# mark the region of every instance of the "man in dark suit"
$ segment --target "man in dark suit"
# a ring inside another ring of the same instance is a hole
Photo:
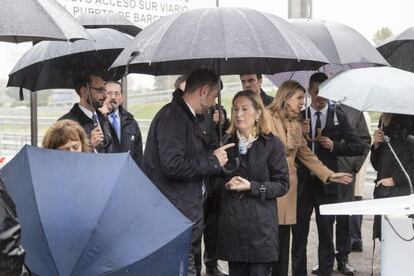
[[[271,104],[274,98],[274,97],[270,96],[265,93],[261,87],[262,83],[262,75],[260,74],[243,74],[245,75],[240,75],[240,78],[243,90],[251,90],[261,97],[262,100],[265,106],[267,106]]]
[[[319,208],[320,205],[338,202],[339,186],[336,182],[329,185],[325,185],[304,166],[299,165],[298,172],[298,190],[297,223],[292,229],[293,233],[292,248],[292,269],[293,275],[307,275],[306,264],[307,266],[306,254],[307,236],[308,238],[310,218],[314,207],[316,212],[316,220],[319,240],[318,253],[319,266],[318,275],[332,275],[335,256],[335,251],[333,241],[333,225],[335,220],[335,216],[320,215]],[[363,154],[364,145],[350,124],[345,113],[328,104],[328,100],[318,96],[319,84],[326,80],[327,76],[322,73],[317,73],[311,76],[310,81],[309,92],[312,98],[311,106],[306,111],[310,120],[310,134],[311,140],[308,145],[325,165],[334,171],[338,171],[338,156],[354,156]],[[338,270],[347,275],[354,275],[353,269],[349,265],[347,260],[340,259],[338,262]],[[349,235],[349,233],[340,233],[340,235]]]
[[[75,104],[69,112],[62,116],[59,120],[68,119],[78,122],[85,130],[89,137],[94,151],[102,153],[109,153],[120,152],[120,146],[116,139],[112,139],[115,135],[109,124],[108,120],[105,117],[98,109],[102,107],[106,98],[105,82],[100,76],[93,74],[88,74],[85,78],[79,79],[75,87],[75,90],[80,98],[80,102]]]
[[[354,200],[356,178],[357,173],[359,172],[365,161],[370,150],[371,142],[371,138],[368,126],[365,120],[363,113],[349,106],[341,105],[339,108],[346,114],[352,127],[353,127],[363,143],[364,143],[364,150],[362,155],[358,156],[348,156],[338,157],[338,168],[342,171],[351,173],[353,176],[353,180],[351,184],[346,186],[340,185],[339,189],[338,202],[345,202]],[[348,256],[352,249],[352,244],[351,240],[352,234],[352,217],[348,216],[337,216],[336,229],[336,247],[337,255],[336,253],[337,260],[348,259]],[[341,231],[343,233],[349,232],[349,235],[340,236]],[[362,243],[360,239],[361,244],[360,245],[362,250]],[[338,217],[343,217],[342,219],[338,219]],[[359,217],[362,221],[362,216]]]
[[[121,84],[116,81],[107,81],[105,85],[107,98],[107,106],[108,111],[106,115],[116,136],[115,137],[120,145],[121,149],[121,152],[129,152],[138,166],[140,166],[143,156],[142,135],[138,124],[133,115],[123,108],[124,97]]]

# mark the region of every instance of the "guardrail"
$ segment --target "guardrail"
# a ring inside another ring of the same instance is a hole
[[[0,116],[0,156],[13,156],[26,144],[31,144],[30,125],[30,117],[26,116]],[[44,132],[47,128],[56,121],[56,117],[38,117],[38,128],[39,130],[38,141],[42,141]],[[142,134],[144,144],[145,143],[148,131],[150,126],[151,120],[149,119],[138,119],[137,121],[140,127]],[[11,128],[15,129],[12,131],[8,130]]]

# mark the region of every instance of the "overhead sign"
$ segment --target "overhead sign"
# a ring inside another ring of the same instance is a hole
[[[122,15],[132,22],[140,27],[144,27],[159,19],[161,17],[167,15],[186,11],[193,7],[196,2],[200,2],[200,0],[166,0],[162,1],[142,0],[58,0],[70,13],[76,17],[82,14],[95,14],[118,13]]]

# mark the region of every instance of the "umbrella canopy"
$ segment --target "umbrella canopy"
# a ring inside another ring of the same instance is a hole
[[[106,14],[82,14],[76,18],[81,25],[88,29],[103,28],[109,28],[114,29],[123,33],[125,33],[131,36],[136,36],[142,29],[135,25],[125,17],[117,13],[110,13]]]
[[[342,71],[351,69],[362,68],[381,65],[389,65],[374,46],[358,32],[350,27],[342,24],[330,21],[311,19],[298,19],[290,21],[296,30],[302,34],[307,36],[321,51],[327,58],[330,64],[322,67],[317,70],[313,70],[279,73],[268,77],[276,86],[280,86],[284,81],[291,80],[295,80],[302,84],[304,87],[308,87],[309,77],[316,72],[323,72],[330,76]]]
[[[391,66],[412,72],[414,72],[414,27],[410,27],[401,33],[391,37],[387,39],[383,42],[377,47],[378,50],[391,65]]]
[[[305,88],[309,88],[309,80],[312,75],[317,72],[321,72],[327,74],[328,78],[332,77],[338,73],[348,70],[362,68],[371,67],[374,65],[367,63],[355,63],[353,64],[347,64],[343,65],[339,64],[328,64],[321,67],[316,70],[306,70],[286,72],[282,72],[271,75],[265,75],[274,85],[278,87],[284,82],[288,80],[294,80],[298,82]]]
[[[0,41],[20,43],[19,42],[49,40],[66,40],[73,41],[79,39],[90,39],[86,31],[64,7],[54,0],[2,0],[0,12]]]
[[[296,32],[288,22],[274,15],[244,8],[216,7],[218,8],[197,9],[164,17],[148,26],[136,36],[130,44],[119,56],[111,67],[125,66],[130,59],[131,55],[135,55],[129,68],[129,72],[157,75],[180,74],[187,74],[198,68],[209,68],[221,75],[230,74],[253,73],[273,73],[283,71],[290,71],[300,69],[313,69],[325,64],[327,60],[310,40]]]
[[[103,74],[107,74],[107,78],[119,79],[121,77],[110,74],[107,70],[120,52],[131,40],[127,35],[112,29],[91,29],[87,31],[94,40],[78,40],[73,43],[56,41],[46,41],[38,43],[27,51],[17,63],[10,74],[7,86],[21,87],[34,91],[57,88],[64,88],[73,89],[77,80],[85,74],[85,71],[92,72],[100,72]]]
[[[319,96],[350,106],[361,111],[369,111],[393,113],[414,115],[414,110],[413,106],[414,98],[414,74],[406,71],[391,67],[373,67],[369,68],[355,69],[340,73],[334,77],[322,83],[319,89]]]
[[[34,275],[177,275],[186,270],[189,246],[191,238],[191,222],[180,213],[158,190],[139,169],[128,153],[114,154],[75,153],[43,149],[26,146],[0,171],[0,176],[16,205],[17,212],[22,229],[22,244],[27,252],[26,263]]]

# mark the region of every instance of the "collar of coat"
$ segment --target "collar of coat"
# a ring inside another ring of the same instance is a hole
[[[183,110],[188,116],[191,120],[195,120],[196,118],[193,114],[189,108],[187,104],[182,97],[182,96],[184,92],[180,89],[178,89],[173,92],[173,96],[172,103],[174,103],[178,105],[179,107],[183,109]]]

